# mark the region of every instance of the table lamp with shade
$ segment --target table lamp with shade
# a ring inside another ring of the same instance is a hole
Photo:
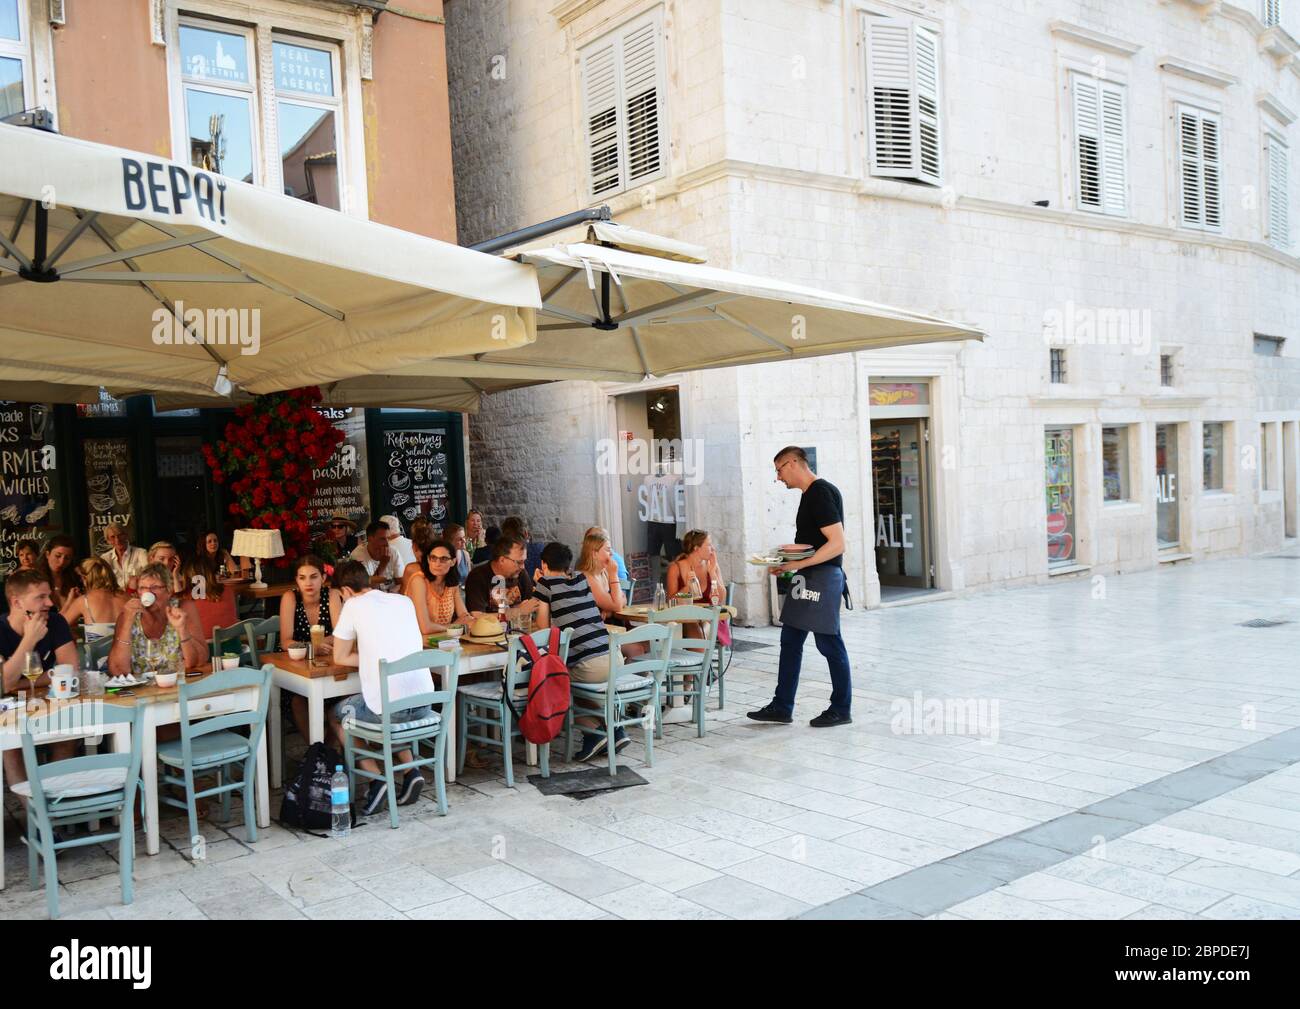
[[[238,529],[234,532],[231,553],[235,557],[250,557],[255,559],[255,581],[249,586],[253,589],[265,589],[268,585],[262,580],[261,560],[284,556],[283,540],[279,529]]]

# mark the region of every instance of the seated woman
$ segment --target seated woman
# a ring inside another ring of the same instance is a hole
[[[462,585],[467,577],[472,566],[472,558],[466,547],[466,532],[463,527],[455,523],[447,525],[443,538],[456,550],[456,566]]]
[[[708,532],[703,530],[690,530],[682,538],[682,551],[674,560],[667,571],[667,591],[670,599],[678,593],[689,591],[694,605],[712,606],[715,594],[719,603],[725,602],[725,587],[717,560],[716,550]],[[684,622],[682,626],[683,637],[700,638],[705,637],[705,626],[699,622]],[[730,630],[726,619],[719,623],[718,638],[724,644],[730,644]],[[691,678],[686,678],[686,689],[692,689]]]
[[[47,542],[44,555],[37,566],[49,577],[52,597],[55,604],[60,610],[75,599],[84,590],[75,562],[75,544],[72,538],[66,535],[56,535]]]
[[[443,539],[433,542],[420,561],[420,571],[410,580],[405,593],[413,601],[422,634],[440,633],[452,624],[469,624],[469,614],[459,588],[460,581],[455,562],[455,549]]]
[[[207,555],[200,553],[181,568],[180,578],[187,591],[183,595],[191,599],[198,613],[204,641],[210,641],[214,628],[231,626],[239,621],[236,604],[237,593],[223,584],[218,576],[219,570]]]
[[[320,651],[323,656],[332,653],[334,627],[342,607],[342,597],[338,590],[327,584],[324,561],[316,555],[306,554],[298,560],[295,567],[295,589],[280,596],[280,648],[287,648],[290,642],[296,641],[305,645],[311,640],[311,626],[318,623],[323,629],[326,637]],[[307,698],[290,693],[292,719],[303,739],[310,740],[308,703]]]
[[[576,570],[587,577],[592,595],[605,620],[628,604],[619,582],[616,563],[613,557],[612,543],[606,530],[600,527],[588,528],[582,544]]]
[[[222,546],[219,534],[213,530],[208,530],[199,538],[199,556],[207,558],[212,564],[214,569],[219,573],[222,565],[226,566],[227,577],[234,577],[242,573],[250,566],[247,558],[236,559]]]
[[[161,564],[149,564],[137,577],[138,595],[126,601],[116,622],[113,645],[109,658],[109,670],[112,675],[127,675],[144,672],[150,643],[155,643],[163,669],[189,669],[203,666],[207,658],[207,645],[202,635],[198,612],[191,600],[183,598],[179,606],[171,606],[173,573]]]
[[[71,627],[75,627],[78,620],[84,623],[84,637],[87,644],[100,638],[111,636],[125,604],[125,594],[121,592],[111,567],[99,557],[91,557],[82,562],[78,569],[84,591],[63,607],[61,613]]]
[[[30,538],[23,538],[16,541],[14,555],[18,566],[13,570],[36,570],[41,552],[41,546],[38,540]]]

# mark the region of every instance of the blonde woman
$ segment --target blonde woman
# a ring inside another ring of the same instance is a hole
[[[608,532],[600,527],[591,527],[584,537],[576,568],[578,572],[586,576],[594,600],[604,619],[608,620],[611,615],[627,606],[627,600],[619,582],[617,564],[613,557],[612,545]]]
[[[83,622],[85,639],[88,643],[99,638],[111,635],[125,604],[125,596],[121,591],[111,567],[99,557],[91,557],[82,562],[77,569],[85,590],[66,605],[60,612],[71,628],[79,621]]]
[[[181,576],[181,561],[179,553],[174,544],[168,541],[159,541],[151,545],[148,551],[147,557],[149,565],[160,565],[170,572],[172,581],[171,592],[177,595],[188,596],[188,587],[184,583]]]

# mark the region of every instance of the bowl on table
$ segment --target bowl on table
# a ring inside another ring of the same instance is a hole
[[[286,650],[290,659],[297,661],[305,660],[307,656],[308,650],[306,645],[295,642],[288,645]]]
[[[220,659],[222,664],[221,668],[228,670],[238,668],[241,660],[239,656],[224,656]]]
[[[174,671],[169,672],[159,672],[155,674],[154,679],[155,685],[163,689],[174,687],[178,679],[178,673]]]

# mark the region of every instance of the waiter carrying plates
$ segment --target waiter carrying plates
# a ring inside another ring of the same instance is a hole
[[[813,632],[817,649],[827,660],[833,689],[828,709],[810,721],[812,727],[827,727],[851,723],[851,675],[849,659],[840,632],[840,611],[845,585],[841,559],[845,549],[843,504],[840,490],[811,471],[804,449],[791,445],[778,452],[774,459],[777,480],[802,493],[796,519],[796,541],[814,547],[812,556],[769,569],[774,573],[797,572],[781,612],[782,629],[777,689],[773,700],[761,710],[747,712],[750,720],[791,723],[806,637]]]

